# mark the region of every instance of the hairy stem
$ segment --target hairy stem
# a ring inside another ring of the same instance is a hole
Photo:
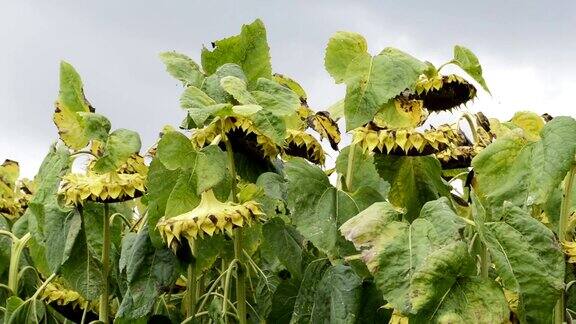
[[[17,296],[18,295],[19,279],[18,275],[19,273],[19,268],[20,260],[22,252],[31,237],[31,233],[26,233],[23,237],[19,239],[15,236],[12,236],[11,255],[9,267],[9,271],[8,286],[12,293]]]
[[[559,222],[558,233],[558,238],[561,243],[567,240],[571,239],[572,235],[568,231],[568,226],[570,214],[570,210],[572,203],[572,189],[576,172],[576,163],[573,162],[564,184],[564,196],[561,205],[561,210]],[[555,323],[559,324],[564,323],[565,315],[565,301],[564,290],[556,305],[555,312]]]
[[[346,175],[346,180],[345,178],[346,184],[346,189],[347,191],[351,191],[352,182],[353,174],[354,159],[355,153],[355,144],[351,144],[349,147],[348,157]]]
[[[242,242],[242,228],[236,228],[234,235],[234,249],[235,257],[238,261],[236,269],[236,295],[237,301],[238,319],[240,324],[245,324],[247,311],[246,302],[246,275],[244,261]],[[228,138],[224,139],[226,148],[229,165],[229,170],[232,180],[232,201],[237,203],[237,175],[235,165],[233,150]]]
[[[109,206],[105,202],[104,206],[103,225],[103,236],[102,259],[101,257],[102,265],[102,273],[103,281],[102,294],[100,298],[99,313],[99,320],[106,324],[108,324],[110,315],[109,302],[109,271],[110,267],[109,263],[110,243],[110,227]]]
[[[187,292],[188,296],[187,313],[187,317],[194,316],[196,312],[197,294],[198,293],[197,288],[198,288],[197,283],[196,259],[197,251],[196,245],[194,241],[189,242],[193,257],[192,260],[188,266],[187,273]]]

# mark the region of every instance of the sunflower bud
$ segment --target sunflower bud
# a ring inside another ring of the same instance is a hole
[[[191,211],[174,217],[168,218],[163,217],[158,223],[157,227],[164,240],[171,249],[176,252],[180,247],[183,240],[192,241],[207,234],[211,236],[218,233],[226,233],[232,237],[234,228],[249,226],[254,222],[266,216],[262,211],[259,204],[253,201],[248,201],[241,204],[237,204],[229,202],[220,202],[214,195],[212,189],[202,193],[201,201],[199,205]]]

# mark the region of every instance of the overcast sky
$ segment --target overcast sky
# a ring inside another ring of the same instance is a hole
[[[50,144],[57,139],[57,131],[51,119],[58,90],[58,68],[60,59],[67,60],[77,68],[84,81],[86,95],[97,111],[110,119],[114,128],[129,128],[141,133],[144,148],[152,144],[164,124],[178,125],[183,116],[178,104],[181,86],[165,72],[156,54],[168,50],[178,50],[198,60],[202,45],[239,32],[240,26],[259,17],[266,23],[274,70],[299,80],[308,93],[310,106],[321,110],[344,96],[344,85],[335,85],[323,67],[323,52],[329,36],[339,30],[355,31],[365,36],[373,54],[388,46],[394,46],[438,65],[450,59],[453,45],[460,44],[469,47],[478,55],[493,96],[481,95],[471,108],[499,118],[509,118],[514,111],[527,109],[552,115],[571,114],[576,107],[572,96],[576,93],[576,7],[575,1],[386,1],[205,1],[168,0],[164,1],[70,0],[66,1],[46,0],[1,0],[0,5],[0,161],[7,158],[19,161],[24,175],[33,177]]]

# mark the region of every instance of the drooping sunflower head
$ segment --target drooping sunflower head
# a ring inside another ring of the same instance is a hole
[[[23,214],[34,191],[34,183],[26,179],[19,179],[19,166],[16,161],[6,160],[0,166],[0,213],[10,219],[15,219]]]
[[[221,119],[221,121],[211,123],[203,128],[195,130],[191,137],[192,143],[198,148],[202,148],[210,144],[221,135],[225,134],[230,142],[234,151],[242,152],[267,159],[273,159],[279,154],[279,150],[272,139],[261,132],[255,127],[250,119],[239,116],[229,116]]]
[[[450,110],[458,107],[473,99],[476,95],[476,88],[458,75],[453,74],[445,76],[441,75],[427,76],[422,74],[415,85],[415,92],[411,97],[414,99],[422,100],[424,107],[430,111],[437,112]]]
[[[85,200],[108,203],[119,202],[133,199],[142,196],[145,190],[145,185],[146,177],[139,173],[126,174],[113,172],[101,174],[90,171],[84,174],[74,173],[69,173],[63,177],[61,183],[60,194],[64,196],[66,205],[82,205]]]
[[[325,161],[325,153],[320,143],[312,135],[300,130],[295,130],[287,129],[286,146],[283,151],[283,155],[295,156],[304,158],[313,163],[323,165]]]
[[[156,226],[164,240],[173,251],[177,252],[183,244],[201,238],[206,234],[210,236],[219,233],[224,233],[229,235],[233,235],[233,228],[249,226],[255,222],[265,217],[259,204],[253,201],[248,201],[241,204],[237,204],[229,202],[220,202],[215,196],[211,189],[202,193],[201,202],[197,207],[186,213],[170,218],[162,218]]]
[[[440,151],[446,149],[449,145],[463,143],[465,140],[458,130],[448,125],[443,125],[436,129],[432,129],[420,132],[416,130],[398,129],[394,130],[382,129],[374,129],[368,126],[358,128],[353,131],[353,143],[359,145],[366,151],[372,151],[392,155],[420,156],[432,154]]]
[[[64,306],[69,305],[73,308],[79,307],[83,309],[88,306],[91,306],[89,302],[81,296],[81,294],[73,290],[68,289],[63,285],[56,280],[48,283],[46,287],[42,292],[40,296],[42,300],[48,303],[54,303],[60,306]]]

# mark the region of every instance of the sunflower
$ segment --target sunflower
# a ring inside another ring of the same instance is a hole
[[[454,74],[445,76],[439,75],[429,77],[423,74],[416,83],[415,88],[415,92],[410,98],[415,99],[422,100],[425,108],[434,112],[450,110],[464,104],[476,96],[476,88],[461,77]]]
[[[85,174],[69,173],[62,178],[60,192],[64,196],[66,205],[82,205],[85,200],[108,203],[126,201],[142,196],[145,191],[146,176],[149,168],[144,164],[144,160],[141,156],[134,154],[122,165],[116,171],[99,174],[92,171],[93,161],[88,165],[88,169]]]
[[[287,145],[283,150],[284,155],[303,157],[313,163],[323,165],[325,161],[325,154],[321,145],[312,135],[300,130],[294,130],[288,129],[287,132],[286,141]]]
[[[465,144],[465,138],[460,131],[448,125],[443,125],[436,129],[432,129],[421,132],[415,130],[399,129],[394,130],[382,129],[374,129],[370,125],[353,130],[353,143],[361,146],[364,151],[372,151],[392,155],[420,156],[432,154],[443,150],[454,144]]]
[[[215,196],[211,189],[202,193],[201,200],[198,206],[192,210],[183,214],[169,218],[164,217],[158,222],[157,227],[164,240],[171,249],[176,252],[179,250],[183,239],[190,241],[196,240],[199,236],[201,238],[206,234],[211,236],[217,233],[225,233],[231,236],[234,228],[249,226],[254,222],[266,216],[262,211],[259,204],[253,201],[248,201],[241,204],[237,204],[230,202],[220,202]]]
[[[48,283],[46,287],[41,294],[41,299],[48,303],[55,303],[60,306],[64,306],[69,305],[73,308],[79,307],[83,309],[89,304],[78,292],[68,289],[57,281],[53,281]]]
[[[239,116],[230,116],[222,118],[220,122],[214,122],[200,129],[195,130],[191,137],[192,143],[198,148],[202,148],[210,144],[221,135],[225,134],[233,147],[234,151],[244,152],[261,157],[272,159],[276,157],[280,151],[271,138],[262,133],[255,127],[250,119]]]

